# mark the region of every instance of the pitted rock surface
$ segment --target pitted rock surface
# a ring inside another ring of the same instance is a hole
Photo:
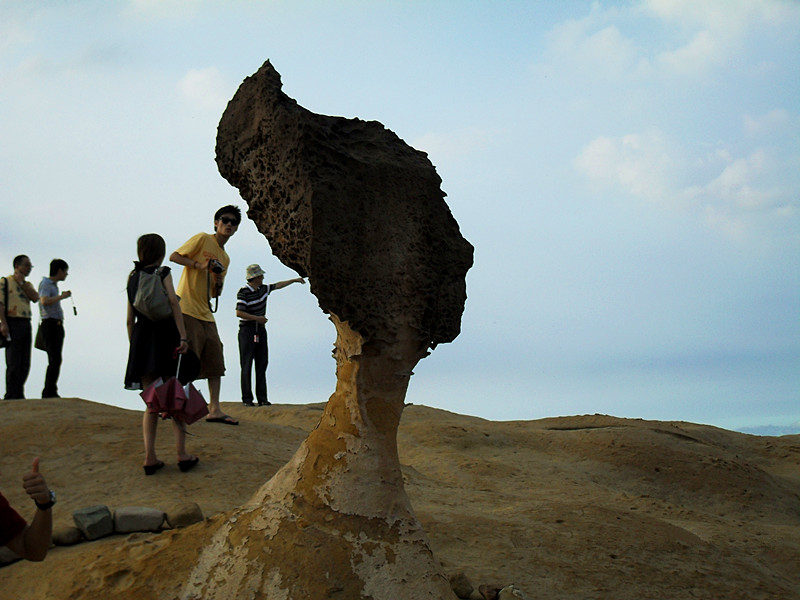
[[[314,114],[283,93],[280,76],[268,60],[257,72],[242,83],[219,123],[216,158],[220,173],[238,190],[249,206],[248,215],[267,238],[275,255],[287,266],[310,278],[311,288],[324,312],[336,315],[367,340],[376,339],[392,344],[396,332],[409,327],[418,332],[420,341],[430,347],[453,340],[458,334],[466,297],[465,274],[472,264],[473,247],[460,235],[459,227],[444,200],[440,178],[425,153],[414,149],[378,122]]]

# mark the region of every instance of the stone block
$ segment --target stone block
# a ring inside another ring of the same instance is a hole
[[[156,509],[143,507],[122,507],[116,509],[114,513],[114,528],[117,533],[126,533],[152,531],[159,531],[164,521],[165,513]]]
[[[463,571],[459,571],[449,575],[449,581],[451,588],[458,598],[463,599],[468,599],[471,597],[473,590],[473,585]]]
[[[53,530],[52,539],[53,543],[58,546],[68,546],[73,545],[83,540],[83,534],[77,527],[65,526]]]
[[[173,507],[167,512],[166,517],[168,525],[173,528],[182,528],[204,520],[204,516],[200,507],[196,502],[184,502]]]
[[[114,526],[112,514],[108,507],[104,505],[97,505],[80,509],[73,512],[73,519],[77,528],[78,528],[87,540],[94,540],[114,533]]]

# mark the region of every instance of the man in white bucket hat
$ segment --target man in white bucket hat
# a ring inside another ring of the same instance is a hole
[[[267,397],[266,372],[268,364],[268,350],[266,326],[266,308],[268,295],[293,283],[306,283],[304,278],[296,278],[265,285],[263,281],[265,273],[258,264],[250,264],[246,270],[247,284],[238,290],[237,297],[236,314],[240,320],[240,324],[238,337],[241,369],[241,381],[242,403],[247,406],[255,406],[251,381],[253,368],[255,364],[256,393],[254,397],[259,407],[271,404]]]

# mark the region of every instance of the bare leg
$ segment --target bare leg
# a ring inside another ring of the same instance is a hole
[[[158,420],[158,414],[152,413],[145,411],[143,418],[143,434],[145,450],[145,456],[144,465],[148,466],[156,464],[158,460],[155,449],[155,442]]]
[[[225,414],[221,409],[219,399],[220,395],[221,377],[217,376],[218,377],[208,377],[209,399],[209,412],[207,419],[224,419],[231,424],[238,424],[238,420]]]
[[[220,406],[220,401],[219,401],[221,385],[221,377],[216,376],[214,377],[208,377],[209,401],[209,417],[219,417],[223,416]]]
[[[155,448],[155,441],[159,415],[145,411],[142,422],[145,451],[145,455],[144,466],[155,465],[158,461]],[[155,379],[143,376],[142,381],[143,388],[147,388]]]
[[[186,453],[186,425],[183,423],[173,419],[173,428],[175,436],[176,450],[177,456],[179,461],[191,460],[192,456]]]

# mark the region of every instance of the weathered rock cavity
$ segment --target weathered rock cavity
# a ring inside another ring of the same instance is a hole
[[[221,598],[245,597],[305,600],[311,598],[450,599],[454,597],[405,493],[398,458],[396,436],[412,369],[435,345],[457,337],[466,298],[465,276],[472,263],[472,247],[463,237],[444,200],[441,181],[425,153],[413,149],[379,123],[319,115],[306,110],[282,92],[280,76],[268,61],[241,85],[220,121],[217,140],[217,161],[220,172],[249,204],[248,213],[282,262],[310,280],[311,290],[337,329],[335,349],[337,384],[321,420],[289,463],[258,491],[248,504],[231,514],[202,552],[198,564],[184,588],[183,597]]]

